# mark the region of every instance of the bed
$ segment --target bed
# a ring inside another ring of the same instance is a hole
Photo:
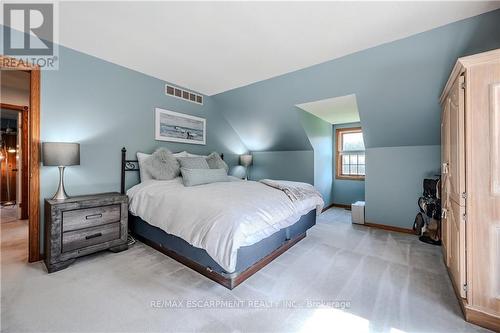
[[[185,187],[180,178],[164,181],[146,180],[130,188],[126,192],[129,197],[129,229],[137,239],[231,290],[306,236],[307,230],[316,224],[316,212],[320,210],[324,201],[316,196],[305,196],[300,200],[292,201],[285,192],[259,182],[241,180],[234,178],[229,181],[189,187]],[[125,174],[129,171],[139,171],[138,160],[126,160],[126,149],[122,148],[121,192],[125,193]]]

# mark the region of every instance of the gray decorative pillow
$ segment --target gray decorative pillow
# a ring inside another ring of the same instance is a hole
[[[205,157],[179,157],[178,160],[182,168],[197,169],[210,169]]]
[[[212,169],[220,169],[222,168],[225,169],[227,173],[229,171],[229,167],[228,166],[225,162],[220,156],[216,151],[212,153],[206,157],[206,160],[211,170]]]
[[[192,186],[212,183],[219,182],[226,182],[231,181],[226,172],[224,168],[218,169],[192,169],[181,167],[181,171],[183,182],[185,186]]]
[[[147,160],[145,166],[147,171],[151,174],[154,179],[161,180],[170,180],[175,178],[179,176],[180,172],[180,167],[176,157],[166,148],[158,148]]]

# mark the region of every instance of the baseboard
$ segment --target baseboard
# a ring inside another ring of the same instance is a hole
[[[411,229],[403,228],[399,227],[380,224],[373,223],[365,221],[364,226],[390,231],[404,233],[409,234],[413,234],[414,236],[415,232]],[[327,206],[323,208],[322,212],[323,212],[333,207],[343,208],[347,210],[351,210],[351,205],[332,203]]]
[[[334,207],[341,208],[348,210],[351,210],[351,205],[344,204],[332,203],[327,206],[323,208],[322,212],[323,212],[329,209]]]
[[[365,221],[364,226],[380,229],[388,231],[398,232],[402,233],[411,234],[415,235],[415,232],[411,229],[404,228],[393,226],[386,225],[373,223]]]

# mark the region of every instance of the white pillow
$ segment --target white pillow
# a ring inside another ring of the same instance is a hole
[[[188,152],[183,152],[187,155],[184,157],[206,157],[209,155],[204,155],[192,154]]]
[[[187,151],[181,151],[183,152],[175,153],[173,155],[178,158],[179,157],[189,157],[189,153],[185,152]]]
[[[152,155],[139,152],[137,152],[137,158],[139,166],[140,180],[142,182],[152,179],[153,179],[152,175],[148,172],[145,166],[145,160]]]
[[[140,180],[142,182],[152,179],[154,179],[151,174],[144,165],[144,161],[153,154],[148,154],[140,152],[136,152],[138,153],[136,154],[139,166]],[[188,153],[185,151],[173,154],[176,157],[188,157]]]
[[[147,180],[153,179],[153,177],[148,171],[145,165],[145,161],[152,155],[150,154],[146,154],[138,152],[137,153],[137,161],[139,161],[139,177],[141,178],[141,182],[145,182]]]

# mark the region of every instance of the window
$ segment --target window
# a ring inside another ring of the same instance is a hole
[[[341,179],[364,180],[365,176],[365,149],[361,127],[356,128],[344,128],[336,130],[336,139],[337,143],[336,148],[337,149],[336,156],[336,178]]]

